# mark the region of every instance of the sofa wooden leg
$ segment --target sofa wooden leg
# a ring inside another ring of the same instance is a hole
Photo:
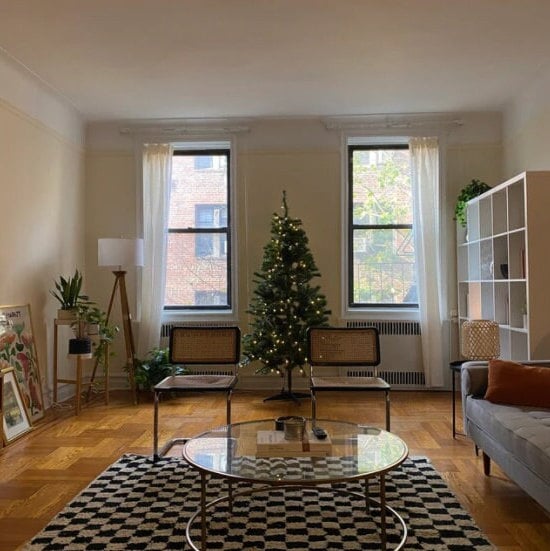
[[[484,452],[482,452],[483,462],[483,466],[484,474],[487,476],[491,475],[490,474],[490,457]]]

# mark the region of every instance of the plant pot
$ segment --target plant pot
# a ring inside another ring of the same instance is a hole
[[[90,355],[92,347],[91,348],[91,343],[90,339],[86,338],[75,338],[69,340],[69,355]]]
[[[86,327],[86,331],[87,335],[91,337],[99,335],[99,324],[97,323],[88,323]]]
[[[76,320],[77,316],[77,309],[58,309],[57,314],[57,319],[61,321],[72,321]]]

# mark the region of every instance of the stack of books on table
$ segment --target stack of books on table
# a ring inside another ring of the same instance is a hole
[[[273,431],[258,431],[257,436],[257,446],[256,457],[325,457],[330,455],[332,450],[332,444],[329,434],[325,440],[319,440],[311,432],[307,430],[303,440],[286,440],[284,436],[284,431],[271,430]]]

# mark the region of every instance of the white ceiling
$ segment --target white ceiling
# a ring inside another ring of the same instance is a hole
[[[525,85],[550,66],[550,0],[0,0],[0,45],[4,53],[27,68],[76,107],[88,120],[244,116],[299,116],[489,110],[502,110]]]

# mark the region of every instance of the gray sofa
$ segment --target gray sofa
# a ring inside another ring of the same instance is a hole
[[[462,406],[465,432],[483,452],[484,470],[486,475],[490,475],[490,459],[494,460],[509,477],[547,510],[550,511],[550,409],[494,404],[483,398],[487,388],[488,376],[488,362],[473,361],[462,364]],[[521,363],[550,366],[550,361]]]

